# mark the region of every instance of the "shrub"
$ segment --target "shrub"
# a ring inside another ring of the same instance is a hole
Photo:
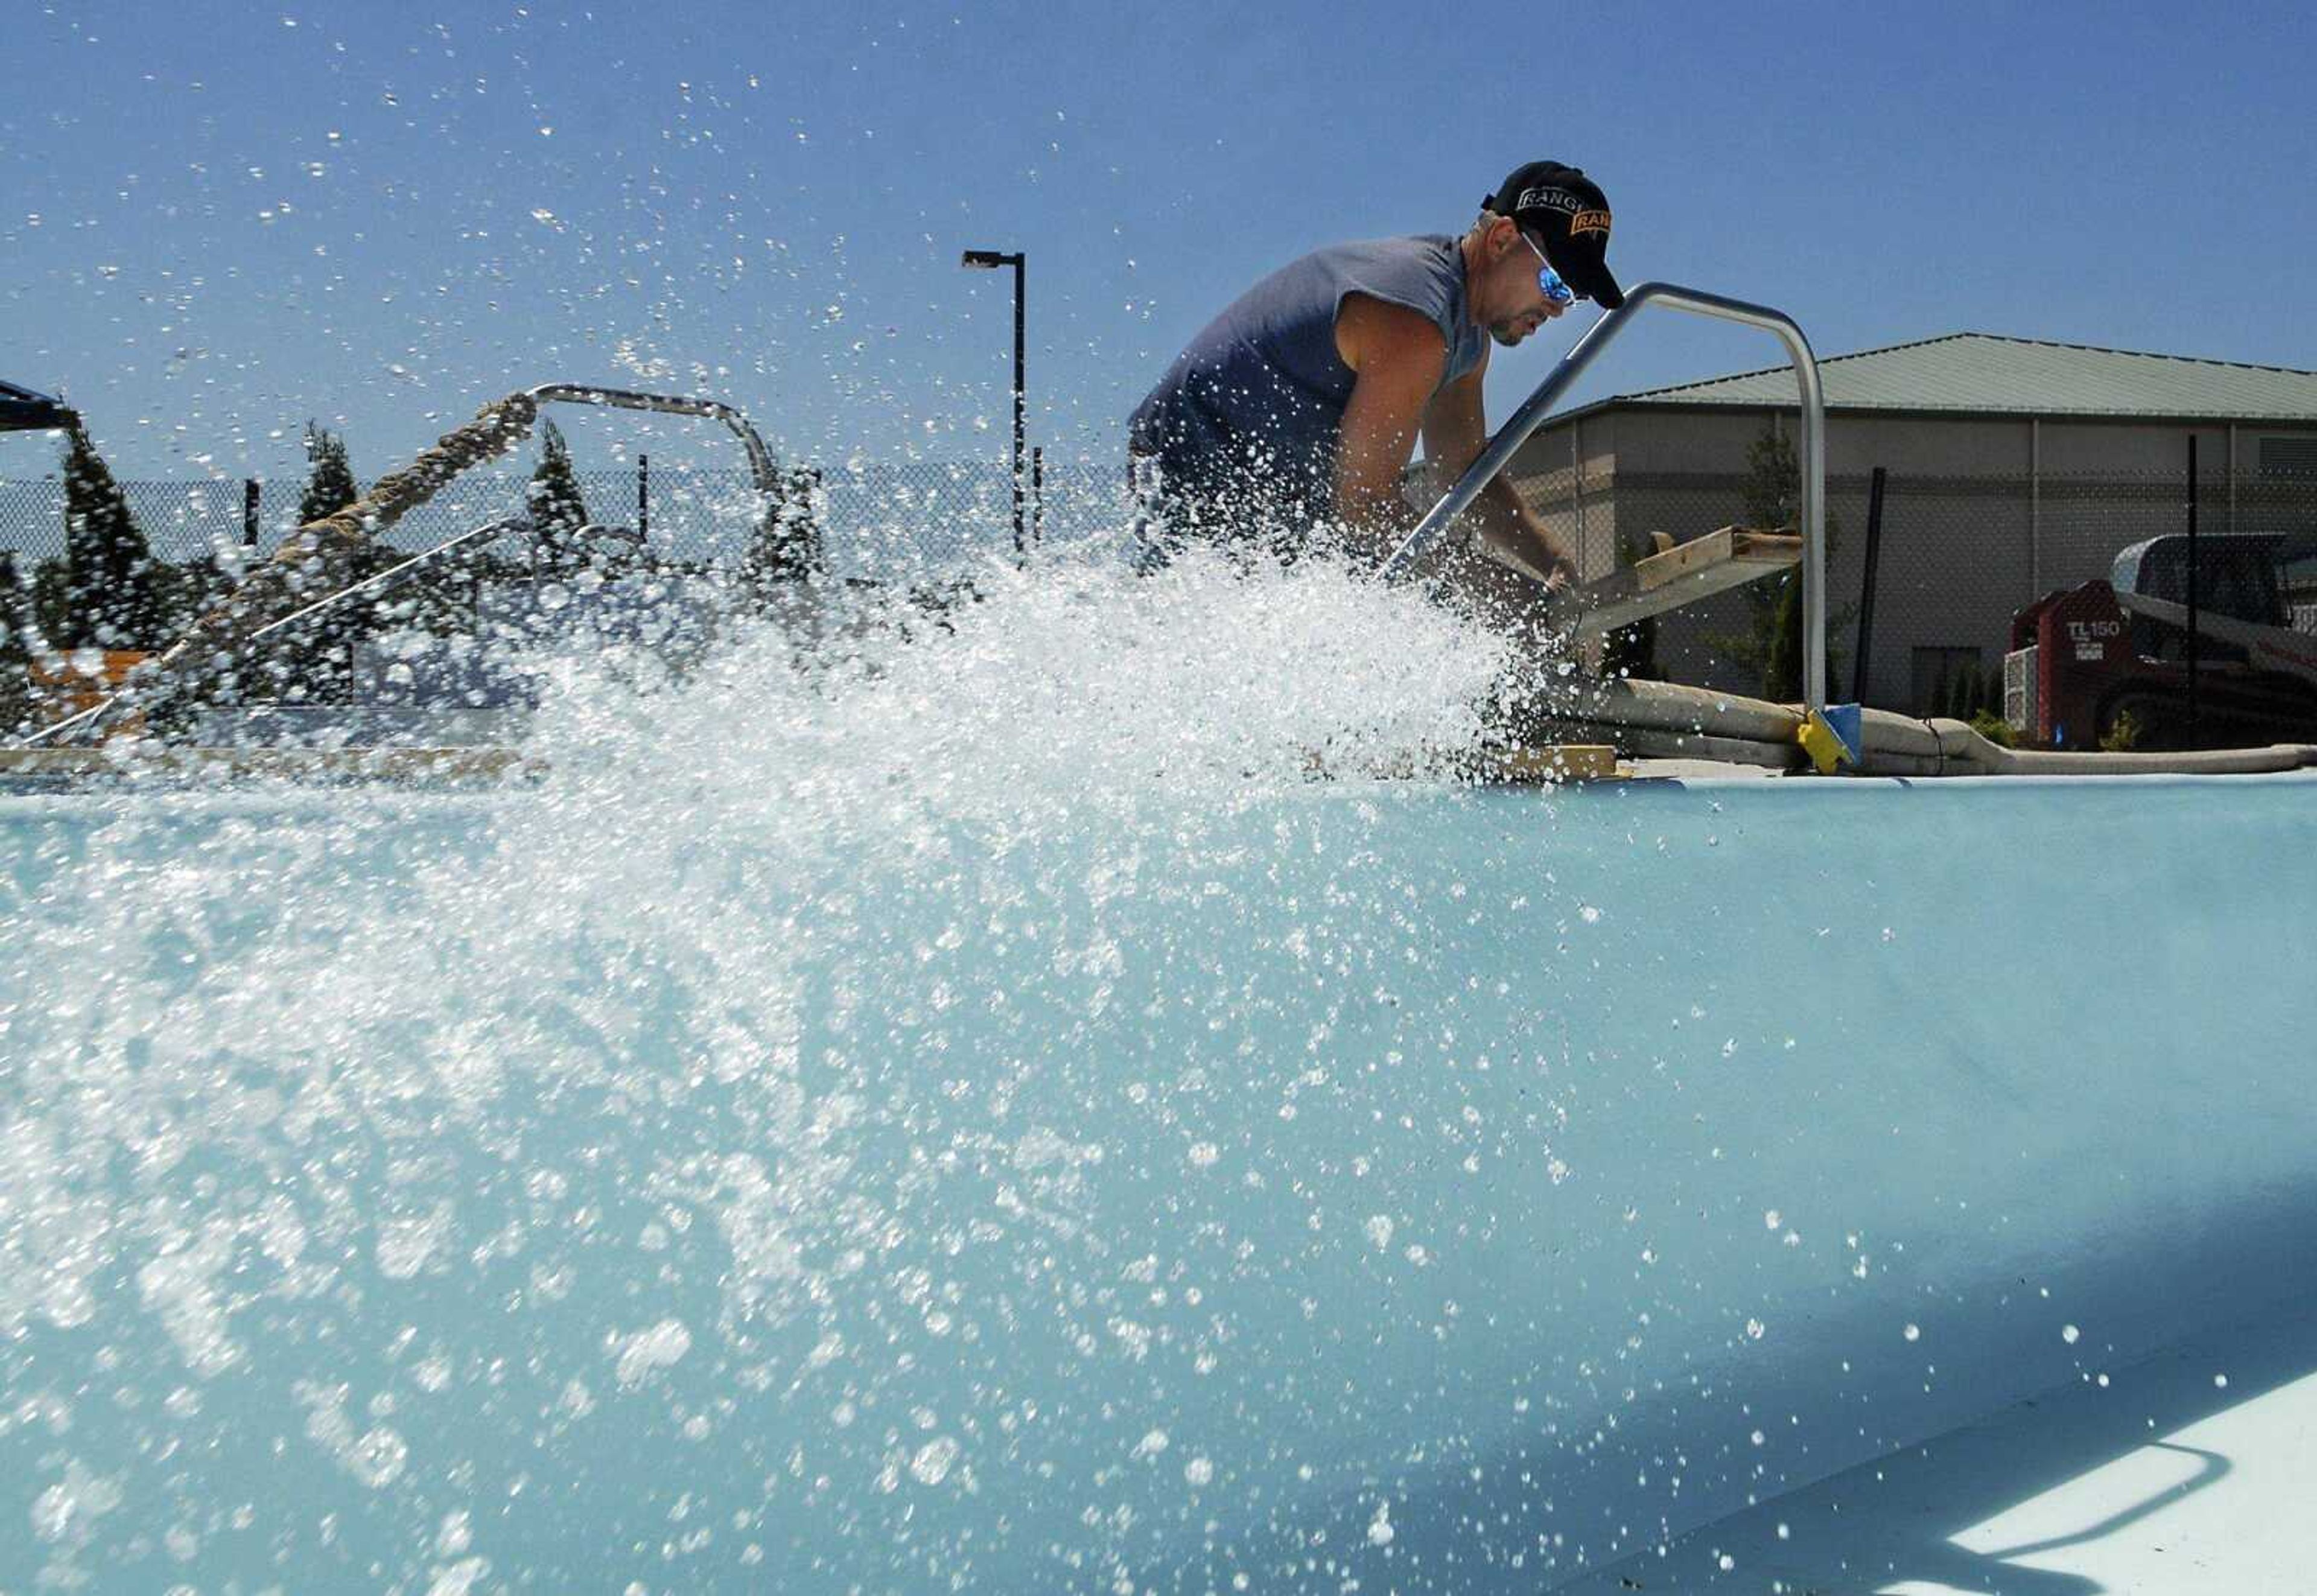
[[[528,511],[534,530],[538,575],[544,579],[571,581],[588,565],[587,553],[577,533],[592,522],[566,441],[559,427],[552,421],[542,424],[540,434],[541,455],[526,489]]]
[[[303,525],[328,516],[355,502],[360,497],[360,487],[352,471],[344,439],[309,420],[305,432],[305,447],[309,462],[309,480],[301,496],[298,515],[299,524]]]
[[[1982,707],[1971,718],[1970,723],[1973,730],[1986,740],[2005,748],[2017,747],[2017,734],[2009,723],[1998,714]]]
[[[1657,620],[1650,616],[1630,625],[1606,633],[1603,641],[1601,676],[1606,679],[1655,680],[1664,678],[1656,656]],[[1627,541],[1624,551],[1624,562],[1629,568],[1650,555],[1653,547],[1647,538]]]
[[[153,554],[110,470],[84,429],[70,429],[63,470],[65,487],[66,555],[62,562],[45,562],[34,578],[41,627],[50,645],[61,649],[152,650],[171,641],[160,607]]]
[[[0,740],[17,738],[30,712],[30,639],[26,634],[30,618],[26,595],[16,570],[13,553],[0,551]]]
[[[2111,722],[2108,731],[2098,739],[2100,749],[2108,752],[2129,752],[2136,749],[2144,732],[2144,728],[2129,707],[2119,711]]]

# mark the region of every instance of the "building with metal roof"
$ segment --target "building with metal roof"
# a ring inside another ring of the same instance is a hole
[[[2047,591],[2104,576],[2117,548],[2185,525],[2190,440],[2194,440],[2205,531],[2317,528],[2317,372],[1973,333],[1960,333],[1822,359],[1830,490],[1838,531],[1829,578],[1835,613],[1856,612],[1864,595],[1867,487],[1878,466],[1887,479],[1877,572],[1868,701],[1916,713],[1943,705],[1955,671],[1999,665],[2011,613]],[[1529,501],[1573,550],[1588,579],[1606,574],[1651,532],[1683,540],[1744,519],[1749,453],[1767,435],[1793,436],[1799,400],[1788,365],[1608,397],[1552,418],[1515,457],[1509,474]],[[1744,598],[1732,595],[1668,620],[1659,636],[1668,675],[1712,686],[1758,690],[1751,667],[1722,646],[1749,622]]]
[[[2309,422],[2317,418],[2317,372],[1973,333],[1960,333],[1823,360],[1820,372],[1829,410],[1917,414]],[[1735,405],[1758,408],[1792,402],[1794,381],[1791,366],[1775,368],[1640,392],[1602,403],[1662,406]]]

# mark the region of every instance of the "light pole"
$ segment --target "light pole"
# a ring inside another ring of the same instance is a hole
[[[1014,428],[1012,465],[1014,538],[1018,556],[1025,551],[1024,490],[1024,461],[1025,435],[1024,322],[1025,254],[985,250],[964,250],[962,258],[962,267],[989,270],[1010,266],[1014,272]]]

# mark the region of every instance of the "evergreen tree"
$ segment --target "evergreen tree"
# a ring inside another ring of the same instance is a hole
[[[1706,641],[1722,655],[1761,677],[1763,696],[1776,702],[1797,702],[1803,695],[1803,599],[1800,567],[1777,577],[1740,587],[1749,620],[1742,632],[1710,634]],[[1793,533],[1801,530],[1802,498],[1799,461],[1793,440],[1774,426],[1765,431],[1747,450],[1748,471],[1740,488],[1742,525],[1758,530]],[[1831,641],[1855,611],[1855,606],[1829,606],[1826,670],[1829,700],[1838,695],[1838,654]],[[1838,540],[1838,520],[1829,507],[1824,526],[1827,560],[1829,569]]]
[[[204,555],[182,564],[159,563],[156,568],[156,605],[164,618],[164,632],[173,641],[232,593],[237,586],[213,555]]]
[[[1958,710],[1963,698],[1963,668],[1960,664],[1950,663],[1937,684],[1930,713],[1932,716],[1953,719],[1959,718]]]
[[[808,577],[818,568],[820,546],[819,516],[820,474],[815,467],[798,467],[775,473],[773,496],[736,569],[735,580],[747,603],[761,606],[783,587]]]
[[[1964,660],[1957,663],[1949,678],[1944,713],[1950,718],[1969,723],[1984,704],[1984,689],[1981,673],[1975,662]]]
[[[13,552],[0,551],[0,740],[15,740],[26,731],[31,703],[29,671],[31,654],[28,596],[17,573]]]
[[[1803,644],[1804,624],[1802,581],[1798,571],[1790,571],[1772,585],[1776,601],[1767,666],[1764,674],[1764,696],[1776,703],[1799,702],[1803,695]],[[1825,658],[1826,690],[1829,702],[1839,702],[1841,694],[1838,656],[1830,638],[1851,613],[1847,606],[1839,614],[1829,614],[1828,627],[1829,639]]]
[[[256,657],[244,661],[245,686],[255,695],[297,703],[344,703],[351,699],[353,648],[372,628],[364,606],[357,605],[327,614],[259,644]],[[296,513],[301,526],[355,504],[362,492],[344,437],[309,419],[303,438],[310,471]],[[350,575],[358,579],[398,558],[393,550],[379,545],[368,550]],[[318,591],[300,596],[309,602],[327,596]]]
[[[1605,679],[1659,680],[1664,677],[1655,654],[1657,623],[1653,615],[1605,635],[1600,672]],[[1627,543],[1624,551],[1626,565],[1634,565],[1650,555],[1653,547],[1646,538]]]
[[[587,565],[587,553],[577,533],[592,522],[563,435],[551,420],[541,428],[541,455],[526,490],[528,509],[536,534],[537,570],[542,578],[568,580]]]
[[[63,649],[71,629],[70,592],[70,567],[62,557],[41,560],[35,566],[30,596],[31,615],[37,632],[49,649]]]
[[[1747,471],[1740,484],[1740,525],[1765,531],[1784,531],[1800,526],[1799,465],[1792,441],[1774,428],[1767,430],[1747,448]],[[1748,583],[1738,589],[1747,609],[1743,631],[1709,635],[1708,644],[1749,674],[1769,679],[1776,650],[1777,610],[1786,578]]]
[[[166,621],[158,612],[153,554],[113,477],[84,429],[70,428],[64,467],[66,545],[61,594],[55,596],[56,614],[41,617],[50,644],[64,649],[150,650],[166,645]]]
[[[361,489],[352,471],[347,448],[342,437],[309,420],[305,431],[305,447],[309,463],[309,479],[300,503],[298,519],[300,526],[325,517],[357,501]]]

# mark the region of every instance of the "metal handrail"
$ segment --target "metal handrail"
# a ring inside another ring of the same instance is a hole
[[[1651,281],[1627,291],[1622,304],[1597,321],[1489,442],[1480,455],[1379,568],[1386,581],[1405,580],[1418,560],[1429,551],[1543,423],[1562,393],[1639,310],[1652,303],[1762,328],[1780,337],[1794,366],[1800,388],[1803,431],[1799,462],[1803,489],[1804,671],[1805,708],[1822,709],[1825,704],[1825,445],[1823,395],[1817,362],[1799,325],[1780,310],[1692,289]]]
[[[509,533],[532,531],[532,525],[527,516],[506,517],[471,529],[300,608],[249,633],[246,641],[254,643],[356,600],[373,598],[403,584],[426,565]]]
[[[739,411],[719,401],[689,396],[671,396],[572,383],[547,383],[528,390],[529,397],[541,405],[559,401],[702,417],[720,421],[738,437],[747,453],[755,485],[761,493],[773,494],[779,492],[778,471],[772,455],[755,428]]]
[[[424,568],[452,553],[488,542],[509,533],[531,531],[532,525],[527,516],[505,517],[471,529],[301,607],[248,633],[244,645],[254,644],[311,619],[359,600],[373,598],[403,584]],[[50,741],[62,741],[76,731],[94,726],[122,695],[117,693],[96,704],[31,732],[21,746],[33,749]]]

